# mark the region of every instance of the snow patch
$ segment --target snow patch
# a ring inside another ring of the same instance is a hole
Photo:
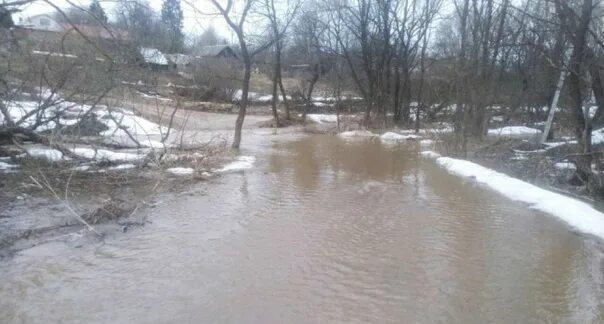
[[[26,146],[27,154],[35,158],[39,158],[49,160],[47,161],[55,162],[59,161],[63,159],[63,153],[55,149],[54,149],[39,145]]]
[[[524,126],[507,126],[502,128],[492,129],[488,129],[488,134],[492,136],[509,137],[535,136],[542,134],[541,130]]]
[[[421,139],[422,137],[418,135],[414,134],[403,135],[393,132],[387,132],[380,136],[381,141],[397,141],[410,140],[414,140]]]
[[[423,139],[421,140],[420,141],[420,145],[425,146],[429,146],[434,144],[435,142],[434,140],[428,139]]]
[[[604,214],[598,211],[588,204],[578,200],[556,193],[541,188],[531,184],[484,167],[472,162],[445,157],[436,158],[436,163],[452,174],[463,177],[471,177],[478,183],[485,185],[512,200],[526,203],[532,208],[553,215],[581,232],[598,236],[604,239]]]
[[[437,134],[435,135],[441,134],[445,134],[452,133],[454,129],[450,126],[446,125],[442,128],[437,128],[419,129],[419,130],[418,134],[422,135],[426,135]],[[399,133],[406,135],[407,134],[411,135],[412,134],[416,134],[415,130],[411,130],[405,129],[404,130],[400,130]]]
[[[554,168],[555,168],[559,170],[576,170],[576,166],[574,163],[566,162],[559,162],[554,164]]]
[[[145,93],[141,91],[138,91],[139,95],[144,98],[170,102],[172,101],[172,99],[163,97],[157,94],[155,95]]]
[[[175,167],[171,168],[165,169],[167,170],[165,171],[175,175],[189,175],[194,173],[194,169],[193,168],[179,167]]]
[[[96,150],[91,148],[82,147],[78,147],[71,150],[74,154],[85,158],[97,160],[102,161],[109,161],[113,162],[126,161],[136,161],[144,158],[144,155],[134,154],[136,153],[117,152],[109,150],[104,149],[100,149]]]
[[[354,131],[349,131],[343,132],[338,134],[339,137],[345,138],[364,137],[374,137],[378,135],[366,130],[356,130]]]
[[[240,156],[236,158],[236,160],[226,165],[217,171],[218,172],[223,172],[236,171],[248,169],[252,168],[253,165],[256,159],[254,156]]]
[[[574,141],[562,141],[558,142],[548,142],[542,143],[547,146],[547,149],[550,149],[567,144],[575,144],[578,142]]]
[[[51,56],[55,57],[74,58],[79,58],[75,55],[71,54],[59,53],[55,52],[41,51],[34,50],[33,49],[32,54],[37,55]]]
[[[72,168],[71,170],[75,171],[84,172],[82,171],[87,171],[91,169],[91,166],[89,165],[80,165]]]
[[[599,144],[604,143],[604,128],[602,128],[592,131],[592,144]]]
[[[440,157],[441,157],[441,155],[433,151],[423,151],[419,154],[423,157],[431,159],[436,159]]]
[[[0,160],[0,171],[6,171],[10,172],[14,170],[14,169],[19,167],[18,165],[10,164],[11,163],[1,162]]]
[[[337,115],[317,114],[309,114],[308,113],[307,118],[312,121],[319,124],[328,123],[337,123]]]
[[[108,168],[108,170],[113,171],[127,170],[136,168],[136,165],[129,163],[125,164],[122,164],[114,166]]]

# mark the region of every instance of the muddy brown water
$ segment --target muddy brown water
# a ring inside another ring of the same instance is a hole
[[[42,245],[29,249],[0,265],[0,322],[5,323],[396,323],[600,323],[604,321],[604,250],[600,240],[580,235],[552,217],[526,208],[473,183],[450,175],[419,156],[416,144],[385,147],[375,141],[343,141],[335,137],[313,136],[289,140],[247,140],[245,154],[257,156],[256,168],[219,177],[194,186],[188,193],[163,196],[150,219],[154,222],[144,228],[108,238],[104,244],[93,244],[77,248],[60,243]]]

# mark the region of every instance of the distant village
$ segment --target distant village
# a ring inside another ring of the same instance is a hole
[[[231,60],[238,60],[237,48],[227,45],[216,45],[196,46],[194,55],[189,55],[181,53],[164,53],[156,48],[136,46],[127,31],[110,26],[74,24],[59,21],[50,14],[39,14],[28,18],[16,24],[15,29],[16,40],[28,40],[33,46],[32,54],[62,56],[67,58],[78,56],[80,49],[76,47],[60,48],[61,43],[68,34],[87,37],[102,45],[104,50],[108,51],[117,59],[126,62],[136,61],[141,67],[149,67],[156,71],[175,70],[184,70],[196,60],[203,60],[209,58],[219,58]],[[131,50],[124,56],[124,47]]]

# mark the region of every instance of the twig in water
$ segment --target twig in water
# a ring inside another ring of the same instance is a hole
[[[59,196],[49,183],[43,173],[39,173],[43,179],[43,182],[39,181],[31,175],[30,178],[33,182],[39,186],[47,189],[57,200],[63,204],[74,217],[77,220],[86,226],[89,230],[102,237],[103,235],[96,230],[77,213],[75,212],[66,199],[61,199]]]

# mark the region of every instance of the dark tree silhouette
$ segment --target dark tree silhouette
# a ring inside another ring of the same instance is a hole
[[[93,16],[92,23],[98,23],[107,24],[108,20],[107,16],[104,10],[100,4],[98,0],[93,0],[89,8],[89,13]]]
[[[182,31],[183,23],[183,14],[180,3],[180,0],[165,0],[162,6],[161,13],[161,20],[165,29],[167,40],[167,50],[170,52],[182,52],[184,44],[184,36]]]

